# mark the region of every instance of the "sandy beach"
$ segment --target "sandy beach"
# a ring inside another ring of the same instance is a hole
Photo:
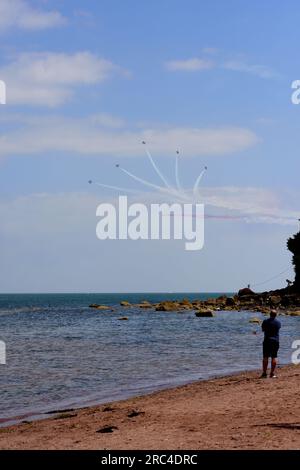
[[[103,405],[59,413],[47,419],[34,422],[24,423],[0,429],[0,449],[169,449],[300,449],[300,404],[299,399],[300,367],[291,365],[278,369],[278,379],[259,379],[259,372],[247,372],[225,377],[196,382],[186,385],[153,393],[148,395]]]

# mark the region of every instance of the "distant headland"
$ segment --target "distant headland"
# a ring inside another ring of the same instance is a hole
[[[288,285],[284,288],[257,293],[252,290],[249,286],[240,289],[236,295],[232,296],[222,295],[216,298],[209,298],[205,300],[190,300],[186,298],[179,300],[168,300],[157,303],[151,303],[146,300],[139,304],[133,305],[125,300],[121,302],[121,306],[125,309],[131,307],[137,307],[141,309],[147,309],[159,311],[184,313],[186,311],[194,310],[197,317],[214,317],[214,311],[224,310],[227,311],[245,311],[259,312],[268,315],[271,309],[277,309],[279,313],[294,316],[300,316],[300,231],[287,240],[287,248],[293,255],[292,262],[294,267],[295,275],[294,281],[287,280]],[[111,308],[109,307],[91,303],[90,307],[100,310],[106,310]],[[127,316],[119,318],[121,320],[127,320]]]

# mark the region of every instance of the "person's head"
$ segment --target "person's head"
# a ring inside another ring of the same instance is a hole
[[[276,318],[277,314],[277,310],[273,309],[270,311],[270,317],[272,318]]]

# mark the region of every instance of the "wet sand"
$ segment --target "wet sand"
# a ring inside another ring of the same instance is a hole
[[[39,421],[16,425],[0,429],[0,449],[158,449],[300,449],[300,366],[291,365],[278,369],[278,379],[259,379],[259,372],[247,372],[231,376],[196,382],[187,385],[161,391],[147,395],[113,403],[60,413]]]

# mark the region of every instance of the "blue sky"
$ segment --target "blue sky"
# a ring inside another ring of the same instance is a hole
[[[300,12],[296,0],[281,2],[204,1],[188,0],[119,1],[0,0],[0,79],[7,83],[7,105],[0,105],[0,255],[1,259],[0,288],[2,292],[165,291],[234,291],[245,284],[263,281],[288,268],[291,259],[285,247],[286,238],[298,228],[299,184],[300,107],[291,103],[291,82],[300,78],[298,54]],[[95,235],[97,203],[117,197],[115,193],[87,184],[89,179],[109,184],[141,189],[140,198],[149,199],[149,193],[115,168],[116,162],[142,177],[157,182],[141,145],[143,139],[147,140],[156,162],[171,180],[173,176],[175,150],[181,151],[180,172],[185,188],[191,188],[195,178],[204,165],[209,166],[200,190],[207,213],[240,216],[238,220],[206,219],[204,250],[196,253],[186,253],[181,242],[151,241],[98,241]],[[267,289],[284,285],[285,278],[294,276],[291,271],[260,287]]]

